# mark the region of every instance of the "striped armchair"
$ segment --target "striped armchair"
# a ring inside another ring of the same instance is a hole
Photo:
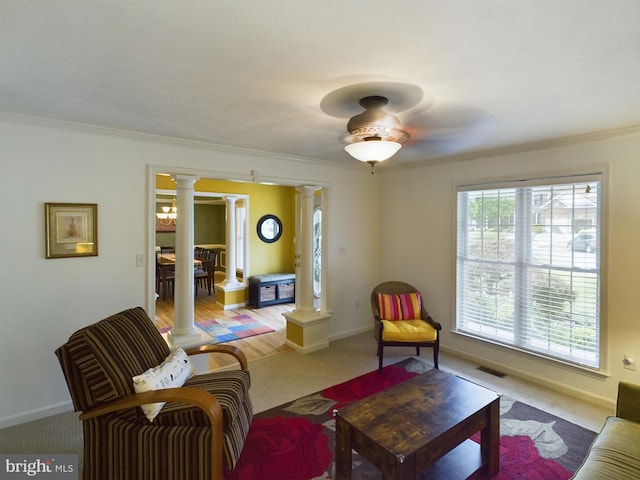
[[[132,378],[162,363],[170,355],[170,349],[153,323],[140,306],[116,314],[76,332],[56,352],[67,382],[75,410],[81,412],[80,419],[83,423],[84,445],[83,479],[88,480],[222,479],[224,469],[232,469],[239,457],[253,416],[252,406],[249,395],[250,379],[245,356],[240,350],[228,345],[209,345],[187,352],[188,354],[219,352],[232,355],[239,361],[240,369],[196,375],[187,380],[182,387],[135,393]],[[152,422],[147,419],[139,406],[159,402],[167,402]]]

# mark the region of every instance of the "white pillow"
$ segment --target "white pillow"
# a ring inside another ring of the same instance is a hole
[[[179,348],[174,348],[166,359],[157,367],[153,367],[141,374],[133,377],[133,385],[136,393],[181,386],[190,378],[195,374],[195,368],[189,357],[183,349]],[[153,421],[163,407],[165,402],[141,405],[141,408],[149,420]]]

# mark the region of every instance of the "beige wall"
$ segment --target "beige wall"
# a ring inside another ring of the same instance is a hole
[[[383,175],[381,217],[385,219],[381,256],[383,277],[390,279],[404,279],[417,285],[423,290],[430,313],[443,324],[442,343],[444,349],[466,355],[485,365],[508,371],[611,406],[620,380],[640,381],[640,373],[623,369],[622,360],[625,353],[640,356],[640,292],[639,287],[640,257],[638,245],[640,225],[640,191],[637,186],[640,175],[640,135],[636,134],[539,150],[390,172]],[[455,313],[455,188],[457,184],[472,183],[484,180],[511,179],[601,170],[608,171],[608,197],[605,214],[608,224],[603,233],[607,240],[603,271],[606,288],[603,301],[605,324],[604,335],[609,355],[604,358],[609,376],[598,376],[494,345],[489,345],[453,333]]]
[[[0,428],[70,409],[70,397],[53,351],[75,330],[123,309],[139,305],[149,308],[149,282],[153,282],[153,267],[136,267],[136,254],[149,254],[154,245],[153,219],[148,219],[147,204],[154,204],[149,179],[150,165],[181,169],[210,178],[251,181],[253,170],[266,182],[294,184],[321,184],[326,186],[329,205],[325,218],[331,229],[327,252],[329,281],[326,290],[333,314],[329,328],[331,338],[346,336],[370,327],[371,319],[367,304],[372,279],[378,278],[377,252],[379,244],[368,235],[378,218],[378,175],[371,176],[367,167],[346,158],[328,166],[318,166],[307,161],[238,151],[194,143],[0,115],[0,177],[3,181],[1,204],[6,205],[1,243],[4,259],[0,273]],[[98,204],[99,256],[86,258],[44,259],[44,202],[89,202]]]
[[[136,255],[153,248],[153,222],[148,220],[150,166],[175,167],[211,178],[250,181],[255,170],[263,181],[287,184],[325,184],[329,208],[323,214],[330,231],[325,254],[328,260],[327,304],[331,311],[330,340],[370,329],[369,293],[379,280],[402,279],[416,284],[423,290],[432,314],[444,325],[442,346],[511,368],[518,373],[606,401],[613,401],[618,379],[639,380],[640,373],[622,369],[623,353],[640,355],[640,328],[637,316],[640,305],[638,292],[640,208],[637,185],[640,174],[640,134],[558,148],[405,170],[381,170],[371,176],[367,167],[345,158],[330,166],[270,155],[263,156],[195,143],[4,116],[0,116],[0,177],[3,181],[4,229],[0,241],[5,258],[0,273],[0,428],[70,409],[69,394],[53,352],[73,331],[122,309],[138,305],[149,307],[149,285],[154,273],[136,266]],[[454,187],[459,182],[541,175],[588,169],[594,165],[609,168],[607,287],[605,302],[611,377],[598,378],[494,346],[485,346],[452,333],[454,308]],[[44,202],[97,202],[100,252],[98,257],[45,260],[44,255]]]

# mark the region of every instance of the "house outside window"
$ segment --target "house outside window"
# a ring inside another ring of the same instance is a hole
[[[572,178],[548,179],[496,184],[458,187],[457,199],[456,332],[593,370],[601,369],[601,329],[600,306],[601,272],[602,179],[600,174]]]

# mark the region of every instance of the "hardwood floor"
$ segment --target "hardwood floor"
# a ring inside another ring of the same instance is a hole
[[[243,351],[249,362],[280,353],[291,351],[291,347],[285,345],[286,327],[286,322],[281,313],[295,309],[295,304],[281,304],[257,309],[250,307],[246,307],[228,310],[224,310],[217,305],[215,294],[208,296],[202,288],[195,298],[194,315],[196,322],[214,319],[222,319],[239,315],[249,315],[261,323],[274,329],[274,332],[225,343],[237,346]],[[174,309],[173,298],[169,295],[165,301],[158,299],[156,303],[156,315],[158,328],[173,327]],[[237,363],[228,355],[212,354],[210,358],[209,367],[213,370],[226,367]]]

